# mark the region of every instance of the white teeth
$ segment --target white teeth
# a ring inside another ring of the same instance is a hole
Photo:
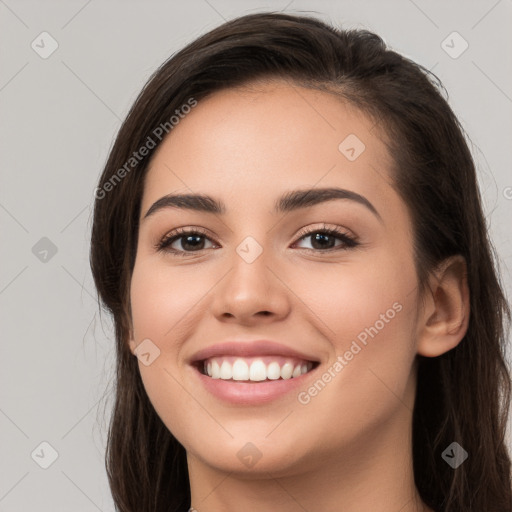
[[[233,368],[232,376],[233,380],[249,380],[249,369],[248,365],[245,361],[241,359],[237,359],[234,363],[232,368]]]
[[[292,372],[292,377],[296,378],[297,377],[301,375],[301,366],[299,363],[294,369],[293,374]]]
[[[278,363],[274,361],[270,363],[267,367],[267,378],[271,380],[276,380],[280,378],[281,376],[281,369]]]
[[[220,369],[220,378],[223,379],[228,380],[226,379],[231,379],[233,375],[233,370],[231,365],[226,361],[224,361],[221,366]]]
[[[266,371],[266,367],[263,361],[258,360],[251,363],[250,367],[249,380],[254,381],[261,381],[266,380],[267,376]]]
[[[212,363],[211,368],[211,377],[215,379],[221,378],[220,377],[220,369],[218,364],[216,360],[215,359]]]
[[[282,366],[281,371],[281,378],[284,379],[288,379],[292,377],[293,371],[293,366],[291,363],[287,362]]]
[[[253,381],[258,382],[266,380],[272,380],[296,378],[306,373],[311,370],[313,366],[313,362],[304,362],[294,363],[291,361],[283,361],[281,357],[281,364],[277,361],[272,361],[267,364],[261,359],[254,359],[250,358],[246,360],[242,358],[233,358],[215,357],[204,362],[204,373],[215,379],[242,381]]]

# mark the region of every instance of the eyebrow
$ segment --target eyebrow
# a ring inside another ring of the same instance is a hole
[[[337,199],[351,200],[364,206],[370,211],[382,222],[382,218],[372,203],[363,196],[352,191],[340,188],[315,188],[313,189],[304,189],[287,192],[276,201],[273,212],[275,214],[288,212],[316,205],[325,202]],[[145,219],[160,210],[167,208],[178,208],[209,213],[220,215],[225,215],[227,210],[224,203],[210,196],[202,194],[169,194],[162,197],[152,204],[144,216]]]

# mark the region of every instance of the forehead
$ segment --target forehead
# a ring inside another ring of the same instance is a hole
[[[222,197],[231,197],[232,202],[244,207],[246,193],[271,198],[280,190],[302,187],[325,186],[342,186],[373,197],[384,194],[389,186],[389,171],[392,161],[373,119],[333,94],[283,82],[270,82],[222,90],[201,101],[175,125],[153,155],[146,178],[142,211],[164,194],[175,192],[200,192]]]

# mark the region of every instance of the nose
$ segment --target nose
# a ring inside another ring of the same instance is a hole
[[[219,284],[214,294],[214,298],[212,307],[214,315],[221,321],[249,325],[264,322],[273,322],[286,318],[290,311],[290,291],[279,275],[283,271],[276,267],[275,260],[271,261],[264,252],[254,261],[248,263],[235,252],[231,268]]]

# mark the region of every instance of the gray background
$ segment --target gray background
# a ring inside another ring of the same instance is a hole
[[[122,119],[150,74],[176,50],[206,31],[237,15],[264,10],[315,11],[320,18],[343,26],[367,28],[380,34],[392,48],[435,71],[449,91],[449,101],[471,138],[490,230],[500,259],[502,277],[509,298],[511,293],[512,237],[510,231],[512,204],[511,144],[512,138],[512,71],[511,0],[445,1],[406,0],[386,1],[266,1],[190,0],[182,3],[151,1],[46,1],[0,0],[0,130],[2,186],[0,190],[0,219],[3,242],[0,246],[0,307],[2,327],[2,357],[0,419],[2,446],[0,489],[0,512],[28,511],[113,511],[103,462],[113,369],[113,331],[109,318],[99,315],[88,260],[90,220],[95,185]],[[38,37],[45,30],[58,42],[58,49],[45,60],[30,46],[33,41],[48,50],[51,40]],[[456,30],[470,46],[458,58],[448,55],[461,52],[464,42],[449,35]],[[52,463],[52,449],[40,443],[47,442],[59,455],[46,470],[40,466]]]

